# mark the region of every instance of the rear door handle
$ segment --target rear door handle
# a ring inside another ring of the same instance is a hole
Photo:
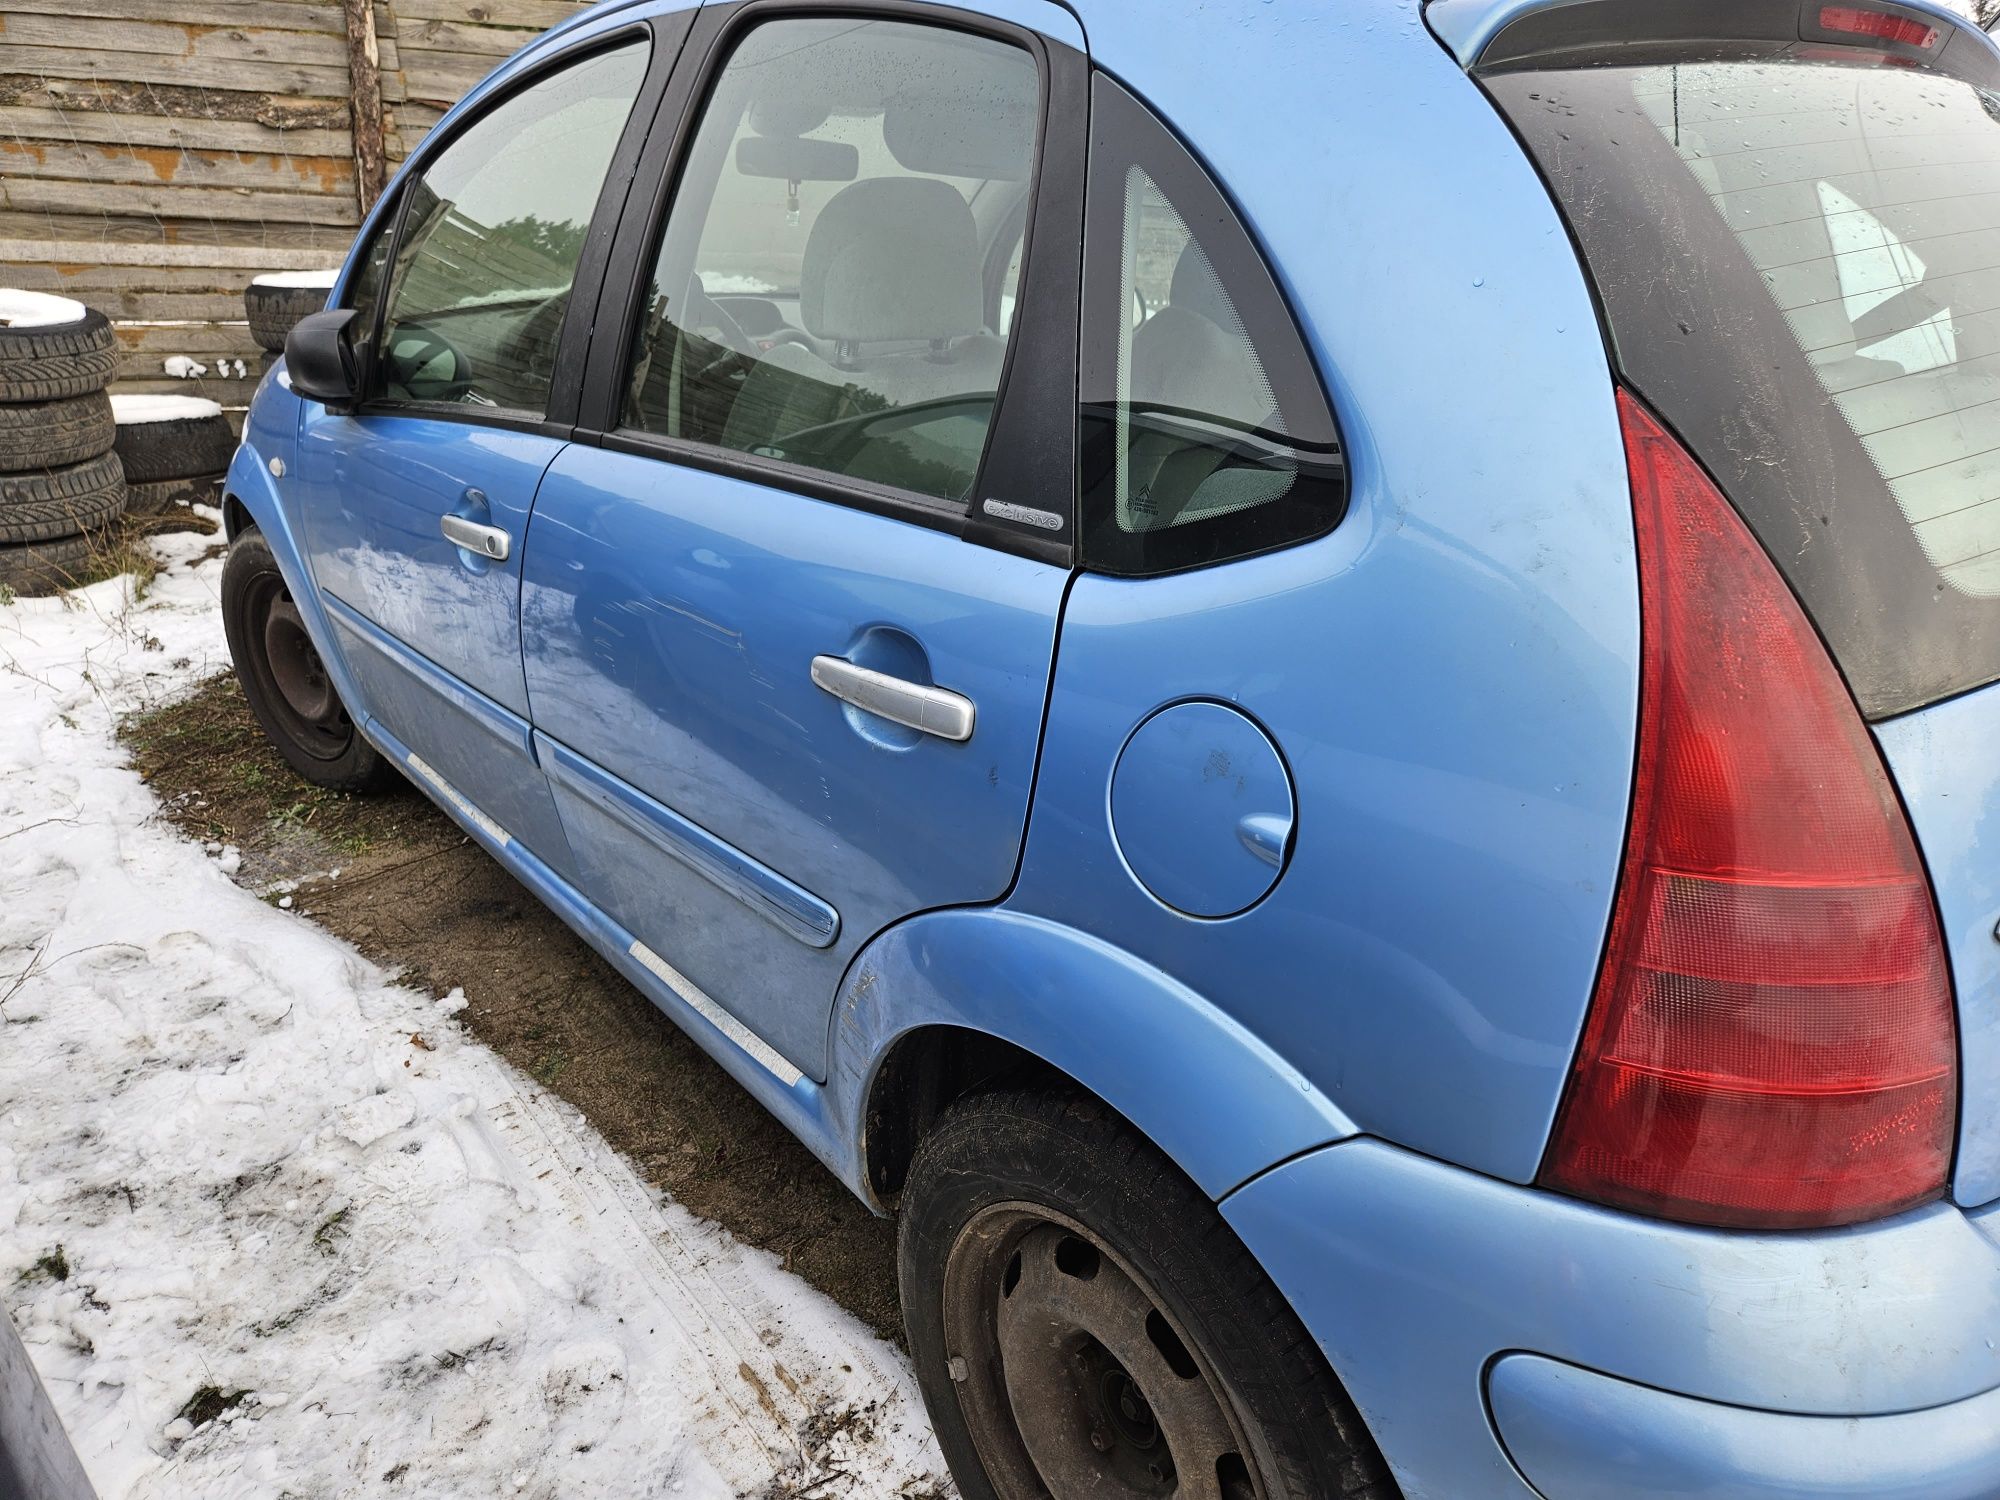
[[[506,561],[510,554],[511,540],[509,533],[503,528],[479,523],[455,514],[445,514],[440,519],[440,531],[445,538],[460,547],[495,561]]]
[[[917,683],[867,668],[835,656],[818,654],[811,661],[811,678],[817,686],[840,700],[891,722],[954,742],[964,742],[972,736],[976,718],[976,707],[970,699],[945,689]]]

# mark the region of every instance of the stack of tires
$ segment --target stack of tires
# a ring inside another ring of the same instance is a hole
[[[237,444],[232,430],[218,403],[202,398],[173,395],[120,395],[110,398],[117,428],[116,447],[129,487],[128,513],[147,521],[149,529],[172,529],[175,519],[190,519],[192,505],[219,505],[224,476]]]
[[[245,290],[245,307],[251,335],[265,352],[264,367],[283,353],[287,336],[299,319],[323,309],[338,272],[332,270],[269,273],[255,277]]]
[[[19,595],[49,594],[73,584],[126,510],[126,484],[114,447],[115,425],[106,389],[116,372],[116,343],[106,317],[76,302],[45,293],[0,289],[0,588]]]

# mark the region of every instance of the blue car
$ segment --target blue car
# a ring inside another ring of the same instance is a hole
[[[907,1338],[944,1454],[968,1500],[1766,1496],[1957,1500],[2000,1493],[2000,52],[1961,16],[1904,0],[1442,0],[1349,4],[1129,0],[604,0],[511,59],[421,139],[256,399],[227,486],[226,625],[249,703],[294,768],[329,788],[409,778],[800,1136],[868,1205],[896,1215]]]

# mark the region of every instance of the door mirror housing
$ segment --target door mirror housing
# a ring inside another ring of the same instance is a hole
[[[360,360],[351,337],[355,309],[336,307],[302,318],[287,336],[285,352],[286,366],[293,392],[322,403],[339,415],[351,411],[361,396]]]

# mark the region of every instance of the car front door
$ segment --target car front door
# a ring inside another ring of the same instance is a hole
[[[1045,34],[932,7],[817,15],[758,4],[705,8],[661,114],[704,101],[654,165],[661,185],[650,217],[623,227],[598,324],[625,330],[593,370],[585,405],[601,422],[549,468],[530,528],[522,604],[527,683],[539,748],[587,894],[633,937],[632,955],[723,1034],[786,1083],[824,1076],[830,1006],[844,965],[871,936],[912,911],[1002,897],[1018,863],[1070,553],[1085,64],[1076,23],[1050,4]],[[995,318],[990,288],[1015,260],[1013,204],[1030,207],[1023,285],[1002,291],[1012,319]]]
[[[431,148],[363,256],[348,302],[362,321],[366,393],[352,414],[307,404],[295,464],[313,573],[370,715],[408,751],[407,769],[461,808],[475,808],[496,838],[515,838],[560,869],[569,866],[545,779],[532,760],[517,610],[521,548],[536,487],[565,442],[572,411],[582,337],[569,313],[573,293],[594,297],[603,254],[586,255],[591,225],[616,222],[643,134],[629,123],[652,70],[656,91],[672,67],[649,28],[633,27],[583,45],[541,69]]]

